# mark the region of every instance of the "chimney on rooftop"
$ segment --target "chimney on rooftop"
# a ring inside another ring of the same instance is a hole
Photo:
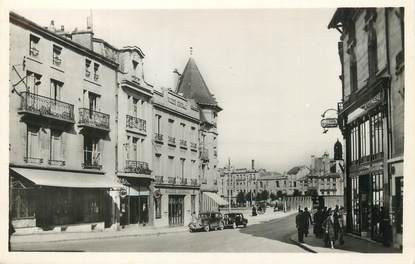
[[[255,170],[255,161],[256,160],[252,159],[251,164],[252,170]]]
[[[61,25],[61,31],[64,31],[64,25]]]
[[[50,26],[49,30],[54,32],[55,31],[54,20],[51,20],[50,22]]]

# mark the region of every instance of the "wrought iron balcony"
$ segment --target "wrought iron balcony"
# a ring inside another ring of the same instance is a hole
[[[155,133],[154,136],[154,141],[158,143],[161,143],[162,145],[163,141],[163,135],[158,133]]]
[[[127,128],[137,129],[138,130],[144,132],[146,132],[146,120],[145,120],[135,117],[128,115],[126,115],[126,124]]]
[[[102,169],[102,165],[99,164],[95,162],[88,162],[86,163],[82,163],[82,168],[87,169],[101,170]]]
[[[207,148],[202,147],[200,150],[200,159],[203,161],[209,161],[209,152]]]
[[[176,141],[174,137],[169,136],[168,139],[168,145],[172,146],[176,146]]]
[[[176,184],[176,178],[174,177],[168,177],[168,184],[174,184],[172,185]]]
[[[180,184],[183,185],[187,185],[188,181],[188,179],[186,178],[181,178]]]
[[[155,183],[158,184],[162,184],[164,181],[164,177],[162,176],[155,176]]]
[[[198,185],[198,183],[197,179],[191,179],[190,182],[190,184],[194,186]]]
[[[182,139],[180,141],[180,147],[184,149],[187,149],[187,141]]]
[[[49,160],[48,163],[49,165],[56,166],[65,166],[66,162],[63,160]]]
[[[197,144],[192,142],[190,144],[190,149],[193,150],[197,151]]]
[[[150,175],[151,173],[151,171],[147,162],[144,162],[132,160],[126,160],[126,165],[124,171],[127,173],[133,173]]]
[[[85,108],[80,108],[79,111],[79,126],[87,127],[92,128],[108,131],[110,130],[109,123],[110,115],[89,109]]]
[[[39,164],[43,163],[43,158],[28,157],[24,157],[24,161],[27,163],[35,163]]]
[[[74,123],[74,106],[70,104],[50,98],[42,96],[28,92],[22,92],[21,102],[20,113],[26,113],[35,115],[54,119],[71,123]]]

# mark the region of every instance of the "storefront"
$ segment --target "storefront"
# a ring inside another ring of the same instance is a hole
[[[114,203],[109,193],[110,189],[119,187],[119,185],[104,175],[100,174],[92,174],[62,171],[43,170],[24,168],[10,168],[11,191],[11,211],[12,223],[16,229],[40,228],[42,230],[53,230],[66,231],[66,229],[77,225],[90,224],[85,226],[86,230],[104,229],[116,221],[113,213],[112,215]]]

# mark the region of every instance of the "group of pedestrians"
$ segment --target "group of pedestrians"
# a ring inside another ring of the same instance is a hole
[[[308,237],[309,229],[310,225],[313,225],[313,232],[316,237],[324,240],[324,243],[326,247],[334,248],[335,241],[338,240],[340,245],[344,244],[344,227],[343,214],[344,210],[342,206],[340,209],[337,204],[335,209],[325,207],[317,209],[312,218],[310,213],[307,207],[303,210],[299,209],[299,213],[296,217],[296,225],[298,232],[298,240],[300,243],[304,243],[304,237]]]

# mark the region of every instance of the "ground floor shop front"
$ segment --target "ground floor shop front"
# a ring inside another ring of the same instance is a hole
[[[193,214],[199,214],[199,191],[198,187],[192,188],[169,187],[165,186],[155,186],[151,197],[154,202],[154,211],[153,215],[154,221],[154,226],[159,227],[165,227],[184,226],[190,223]]]
[[[112,182],[104,175],[83,174],[74,172],[40,170],[25,168],[15,168],[10,170],[10,219],[17,233],[28,233],[53,230],[54,231],[84,231],[101,230],[112,227],[117,223],[116,214],[116,191],[111,191],[117,184]],[[79,181],[74,181],[78,178]]]

